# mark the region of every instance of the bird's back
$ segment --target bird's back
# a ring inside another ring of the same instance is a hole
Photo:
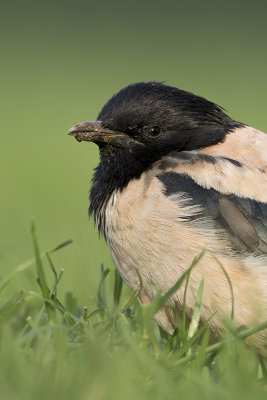
[[[248,166],[263,169],[267,174],[267,134],[248,126],[243,126],[237,128],[227,135],[227,136],[223,142],[218,144],[206,147],[200,151],[205,154],[224,156],[232,158]]]

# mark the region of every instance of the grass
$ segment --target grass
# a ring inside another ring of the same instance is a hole
[[[215,344],[209,345],[209,330],[207,325],[202,327],[198,325],[202,294],[204,289],[205,281],[201,282],[197,296],[192,320],[188,326],[186,322],[184,306],[180,320],[177,316],[177,329],[174,335],[170,335],[159,328],[153,319],[153,315],[167,302],[169,298],[184,282],[186,286],[190,278],[190,273],[202,255],[196,257],[191,266],[168,293],[164,294],[158,292],[150,307],[140,305],[135,295],[125,288],[117,271],[112,272],[101,265],[98,292],[94,295],[95,307],[78,306],[75,294],[66,292],[64,300],[58,298],[58,287],[64,276],[64,270],[56,267],[53,262],[54,253],[63,250],[71,241],[65,242],[48,252],[40,252],[34,223],[32,223],[32,234],[34,257],[18,266],[0,281],[0,376],[1,398],[6,399],[106,399],[175,399],[179,398],[196,399],[252,399],[265,399],[267,378],[266,359],[244,343],[245,338],[267,327],[267,322],[247,330],[237,331],[229,325],[223,337]],[[12,283],[28,270],[35,268],[39,291],[33,290],[12,292]]]

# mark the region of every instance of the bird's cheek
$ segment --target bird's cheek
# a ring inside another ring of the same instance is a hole
[[[129,140],[127,136],[116,136],[118,137],[114,137],[109,141],[109,145],[120,148],[125,148],[126,150],[129,146]]]
[[[181,130],[175,129],[177,130],[171,130],[166,132],[163,139],[162,144],[171,149],[181,151],[185,150],[187,144],[190,140],[190,133],[185,130]]]

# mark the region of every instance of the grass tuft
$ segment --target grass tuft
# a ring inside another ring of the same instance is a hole
[[[34,223],[32,223],[32,237],[35,257],[21,264],[0,281],[0,381],[2,397],[13,399],[95,399],[156,399],[184,397],[192,399],[206,398],[234,399],[261,399],[266,398],[267,373],[266,358],[243,341],[249,337],[267,328],[267,321],[251,328],[238,331],[231,326],[217,343],[211,344],[208,324],[199,325],[202,295],[205,288],[205,281],[201,281],[195,301],[195,305],[190,323],[188,323],[185,313],[187,288],[191,272],[203,255],[196,256],[190,267],[167,293],[157,292],[150,306],[142,306],[135,297],[124,285],[117,271],[112,272],[101,264],[99,285],[95,298],[95,306],[79,305],[76,297],[70,290],[65,294],[63,303],[58,296],[58,288],[64,276],[63,269],[58,269],[51,258],[54,252],[62,249],[72,241],[67,241],[55,247],[54,251],[40,252]],[[180,319],[177,315],[177,328],[172,335],[164,331],[155,323],[153,316],[164,306],[169,305],[169,298],[184,285],[184,305]],[[39,292],[34,290],[14,292],[11,296],[5,295],[4,289],[20,274],[25,273],[36,264],[36,277],[39,284]],[[54,278],[49,288],[50,278],[49,274]]]

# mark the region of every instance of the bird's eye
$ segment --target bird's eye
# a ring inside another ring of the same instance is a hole
[[[158,136],[160,133],[160,128],[156,126],[155,126],[151,128],[147,131],[147,133],[149,136],[154,137]]]

